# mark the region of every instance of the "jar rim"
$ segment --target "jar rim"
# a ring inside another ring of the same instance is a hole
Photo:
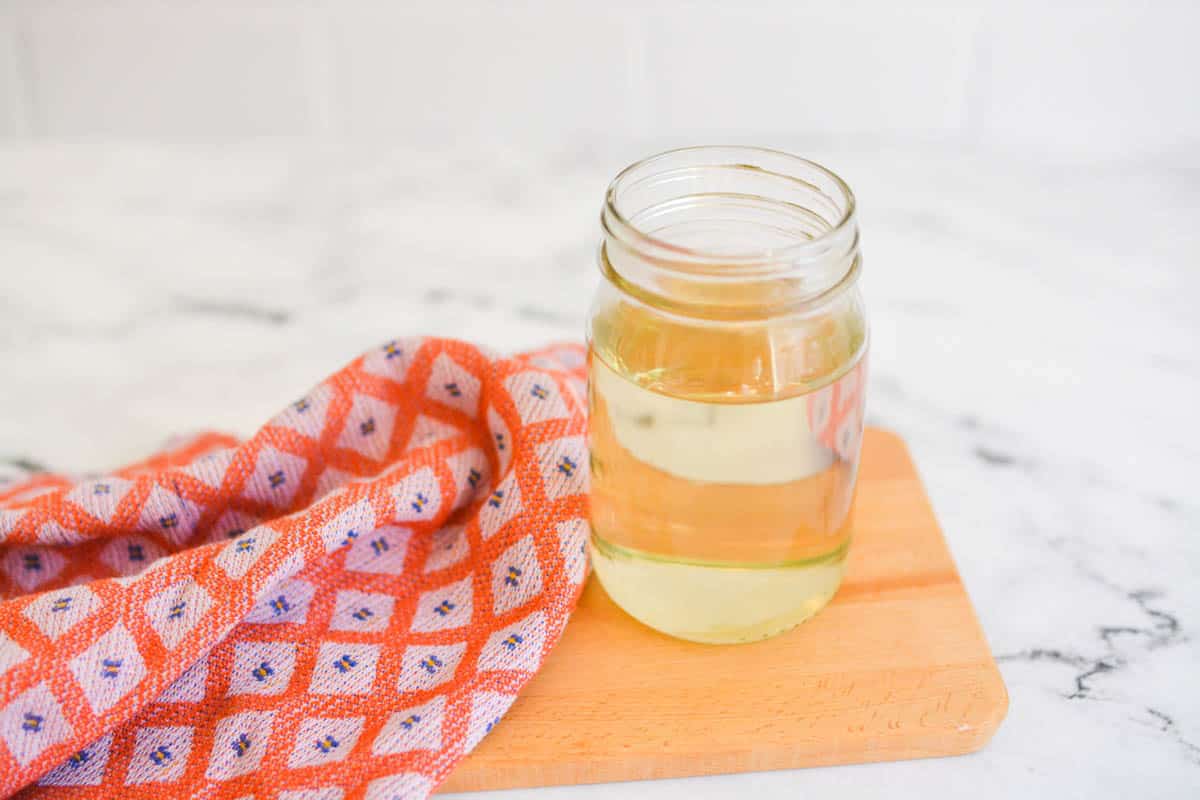
[[[853,223],[857,205],[855,195],[843,178],[818,162],[778,149],[744,145],[697,145],[666,150],[629,164],[616,175],[607,187],[601,221],[604,231],[626,245],[662,252],[671,260],[680,258],[702,262],[716,262],[746,266],[807,260],[803,257],[807,252],[816,257],[823,256]],[[779,247],[741,253],[722,253],[682,245],[647,232],[632,222],[619,206],[618,194],[631,177],[670,159],[688,155],[729,152],[731,160],[691,166],[687,169],[729,168],[746,170],[801,183],[827,197],[840,209],[840,215],[816,236]],[[841,195],[840,199],[829,197],[824,191],[799,175],[765,168],[754,163],[755,157],[759,160],[779,160],[796,165],[798,173],[804,170],[813,171],[831,183]],[[742,161],[735,158],[738,154],[746,156]]]

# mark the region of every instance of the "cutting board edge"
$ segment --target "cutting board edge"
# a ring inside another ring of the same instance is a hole
[[[906,440],[898,433],[887,428],[876,426],[867,426],[866,430],[880,436],[901,450],[915,478],[921,499],[930,516],[935,531],[949,557],[955,578],[955,589],[960,593],[969,612],[977,635],[982,644],[995,686],[1000,691],[990,731],[975,750],[980,749],[987,744],[1006,718],[1010,702],[1009,694],[977,610],[957,562],[953,549],[938,518],[924,480]]]
[[[1007,716],[1010,701],[1007,687],[994,660],[978,664],[979,678],[978,691],[985,692],[989,701],[981,706],[984,711],[969,729],[953,736],[948,747],[946,730],[933,728],[919,735],[881,737],[874,749],[839,752],[822,749],[763,747],[732,751],[716,756],[692,753],[615,754],[610,757],[591,756],[589,765],[582,768],[574,758],[567,762],[552,760],[536,765],[525,762],[515,766],[492,763],[479,764],[477,770],[453,772],[438,789],[438,793],[498,790],[583,785],[763,772],[968,755],[985,748]]]
[[[944,733],[930,732],[927,746],[921,747],[921,739],[908,738],[903,747],[884,746],[874,750],[816,754],[789,760],[785,751],[773,748],[764,752],[734,751],[698,762],[696,754],[657,755],[598,762],[593,768],[582,770],[569,781],[555,773],[556,765],[548,765],[549,772],[540,772],[526,764],[514,767],[488,769],[485,774],[453,774],[438,787],[436,793],[465,792],[586,785],[714,776],[813,768],[963,756],[977,752],[986,746],[998,729],[1004,715],[1002,711],[967,735],[958,737],[955,746],[947,747]]]

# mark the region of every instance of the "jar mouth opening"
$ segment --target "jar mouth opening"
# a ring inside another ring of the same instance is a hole
[[[601,220],[604,231],[626,247],[665,266],[676,265],[689,271],[709,265],[727,268],[796,264],[825,258],[858,238],[854,223],[856,202],[853,192],[841,177],[819,163],[777,149],[737,145],[703,145],[668,150],[633,163],[620,172],[607,187]],[[712,247],[673,240],[657,229],[648,229],[639,218],[646,209],[629,200],[629,195],[663,195],[653,208],[668,214],[672,205],[679,206],[719,194],[725,203],[770,204],[778,214],[794,216],[792,222],[758,223],[778,240],[767,245],[733,249]],[[720,187],[726,191],[681,193],[671,197],[670,186],[698,187]]]

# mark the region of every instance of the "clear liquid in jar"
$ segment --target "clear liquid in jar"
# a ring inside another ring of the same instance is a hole
[[[625,308],[596,319],[590,352],[591,552],[594,569],[612,599],[637,619],[670,635],[699,642],[734,643],[766,638],[794,627],[827,605],[841,583],[850,537],[853,495],[863,423],[864,332],[860,317],[849,314],[785,328],[752,328],[736,334],[671,323]]]

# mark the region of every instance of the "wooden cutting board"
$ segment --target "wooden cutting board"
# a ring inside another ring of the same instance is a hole
[[[672,639],[637,623],[616,607],[593,578],[556,649],[498,726],[444,783],[443,792],[662,778],[953,755],[978,750],[990,739],[1006,713],[1008,695],[905,445],[897,435],[870,428],[865,438],[848,572],[841,590],[825,610],[790,633],[758,643],[733,646],[707,646]]]

